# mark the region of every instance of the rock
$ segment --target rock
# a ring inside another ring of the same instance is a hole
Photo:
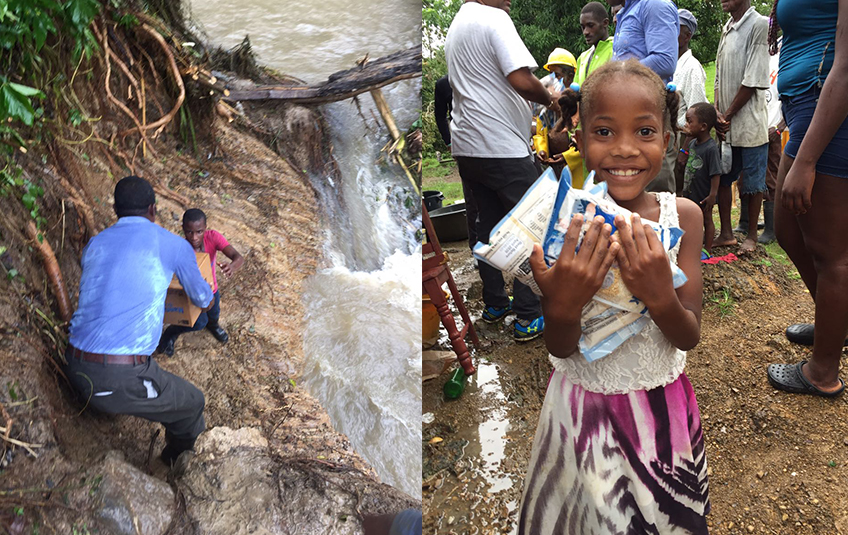
[[[748,525],[747,527],[747,531],[750,533],[753,533],[755,529],[756,528],[752,525]]]
[[[289,459],[272,457],[267,441],[258,428],[244,428],[235,430],[225,427],[217,427],[201,435],[196,445],[197,454],[189,459],[183,475],[176,483],[185,496],[187,514],[199,533],[206,535],[276,535],[315,534],[354,535],[362,532],[360,515],[375,515],[395,513],[407,508],[420,507],[420,502],[358,470],[327,461],[305,458]]]
[[[118,535],[159,535],[164,533],[170,525],[174,511],[174,493],[167,483],[146,474],[124,461],[121,454],[111,450],[106,456],[103,462],[95,471],[95,477],[102,477],[99,485],[94,490],[95,512],[109,532]]]
[[[200,436],[195,447],[197,454],[190,459],[178,484],[186,498],[186,510],[199,532],[211,535],[259,533],[283,533],[282,518],[273,471],[273,463],[267,451],[267,441],[258,429],[246,428],[235,430],[225,427],[216,427]]]
[[[482,299],[483,295],[483,288],[482,281],[474,281],[467,290],[465,299],[468,301],[472,301]]]

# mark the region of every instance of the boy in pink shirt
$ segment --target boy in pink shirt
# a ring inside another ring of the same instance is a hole
[[[217,253],[222,252],[231,262],[226,264],[222,262],[217,264],[225,275],[230,276],[243,266],[244,259],[226,239],[221,233],[206,227],[206,215],[200,209],[192,208],[185,212],[183,218],[183,229],[186,239],[193,247],[196,252],[204,252],[209,254],[212,266],[213,280],[212,290],[214,295],[214,301],[210,309],[201,313],[192,327],[171,325],[166,328],[160,340],[157,352],[165,354],[170,357],[174,355],[174,348],[177,337],[186,332],[201,330],[205,327],[211,332],[216,339],[223,343],[228,342],[228,333],[219,325],[220,309],[220,296],[218,291],[217,274],[215,269]]]

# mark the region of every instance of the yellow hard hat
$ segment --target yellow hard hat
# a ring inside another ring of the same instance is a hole
[[[542,67],[550,72],[550,65],[563,65],[570,66],[576,70],[577,64],[575,57],[568,51],[562,48],[556,48],[550,53],[547,63]]]

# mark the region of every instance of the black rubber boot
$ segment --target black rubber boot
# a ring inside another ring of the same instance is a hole
[[[173,466],[180,454],[186,451],[193,450],[195,444],[196,438],[188,439],[179,439],[172,437],[165,439],[168,441],[160,456],[164,463],[169,466]]]
[[[206,327],[213,335],[218,341],[222,343],[226,343],[229,337],[226,331],[218,324],[213,324],[209,323]]]
[[[166,328],[161,337],[156,352],[164,354],[169,357],[173,357],[175,350],[175,342],[179,334],[175,334],[170,327]]]
[[[758,242],[762,244],[767,244],[775,241],[774,224],[774,201],[765,201],[763,204],[763,212],[765,224],[764,227],[764,232],[758,237]]]
[[[748,231],[748,222],[749,218],[748,214],[749,200],[748,196],[740,196],[740,208],[739,206],[740,213],[739,222],[736,228],[733,229],[733,232],[739,233],[747,235]]]

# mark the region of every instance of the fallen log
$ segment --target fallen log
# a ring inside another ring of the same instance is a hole
[[[292,101],[302,104],[318,104],[348,99],[364,92],[370,91],[401,80],[421,76],[422,64],[421,47],[414,47],[404,51],[399,52],[370,61],[365,62],[354,68],[332,74],[325,83],[317,85],[295,86],[260,86],[246,90],[231,90],[223,98],[229,101],[270,100]]]

